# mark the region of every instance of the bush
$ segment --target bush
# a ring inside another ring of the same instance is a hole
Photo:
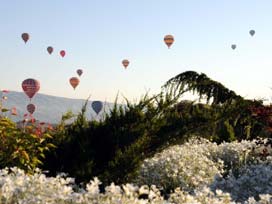
[[[45,157],[44,153],[55,147],[53,144],[48,142],[48,139],[52,139],[51,132],[52,134],[51,127],[44,124],[37,124],[39,125],[31,124],[25,124],[23,129],[18,128],[14,122],[7,118],[1,116],[0,121],[0,165],[2,168],[7,167],[16,166],[22,169],[27,170],[32,170],[42,163],[42,159],[46,158]]]

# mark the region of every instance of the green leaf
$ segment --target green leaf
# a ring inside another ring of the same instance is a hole
[[[30,159],[28,154],[25,150],[21,152],[23,153],[22,154],[26,159],[28,162]]]
[[[1,111],[4,112],[8,112],[9,110],[10,109],[2,108]]]

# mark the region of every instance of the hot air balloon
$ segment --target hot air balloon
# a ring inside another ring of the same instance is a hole
[[[75,89],[78,85],[80,81],[77,77],[71,77],[73,78],[69,78],[71,79],[69,80],[72,87]]]
[[[62,51],[61,49],[60,54],[63,58],[64,57],[66,53],[63,49]]]
[[[36,106],[33,104],[31,103],[27,105],[27,111],[31,114],[33,114],[35,112]]]
[[[40,85],[39,81],[35,80],[35,79],[30,78],[25,80],[22,83],[22,88],[26,95],[31,99],[39,90],[40,89]]]
[[[17,111],[16,107],[13,107],[11,110],[11,115],[17,115]]]
[[[255,32],[255,30],[250,30],[249,32],[251,36],[254,36]]]
[[[123,66],[124,66],[126,69],[129,64],[130,63],[129,60],[125,59],[122,61]]]
[[[29,34],[27,33],[23,33],[21,36],[24,42],[26,43],[29,39]]]
[[[174,37],[171,35],[167,35],[164,37],[164,41],[165,43],[168,47],[169,48],[170,48],[174,41]]]
[[[53,50],[53,47],[49,46],[48,48],[47,46],[47,50],[49,54],[52,54]]]
[[[236,45],[234,44],[232,44],[231,47],[233,50],[236,49]]]
[[[79,69],[76,71],[80,78],[81,74],[82,76],[83,70],[82,69]]]
[[[93,110],[96,112],[97,116],[102,109],[103,105],[104,104],[100,101],[93,101],[92,104],[92,106]]]

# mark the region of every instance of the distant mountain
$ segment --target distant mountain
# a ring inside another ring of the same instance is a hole
[[[73,99],[61,97],[52,96],[43,94],[36,94],[30,102],[36,105],[36,110],[33,115],[37,120],[45,122],[54,123],[59,123],[63,114],[70,110],[76,114],[80,112],[83,105],[85,104],[86,100],[82,99]],[[11,91],[4,95],[8,97],[8,99],[2,103],[4,107],[9,108],[16,107],[18,116],[11,116],[8,112],[7,114],[11,119],[17,122],[23,119],[23,115],[27,112],[26,107],[29,103],[29,98],[22,92]],[[89,101],[87,107],[86,117],[90,120],[96,119],[99,120],[113,107],[113,103],[104,103],[104,107],[97,117],[96,113],[93,110],[91,106],[92,101]]]

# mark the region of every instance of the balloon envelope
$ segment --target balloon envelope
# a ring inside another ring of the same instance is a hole
[[[75,89],[78,85],[80,81],[77,77],[71,77],[73,78],[69,78],[71,79],[69,80],[72,87]]]
[[[234,44],[232,44],[231,47],[233,50],[236,49],[236,45]]]
[[[64,57],[66,53],[63,49],[62,51],[61,49],[60,54],[63,58]]]
[[[36,106],[33,104],[28,104],[27,107],[27,111],[31,114],[33,114],[35,112]]]
[[[129,60],[125,59],[122,61],[123,66],[124,66],[126,69],[129,64],[130,63]]]
[[[22,88],[26,95],[31,99],[39,90],[40,89],[40,85],[39,81],[35,80],[35,79],[30,78],[25,80],[22,83]]]
[[[165,43],[168,47],[169,48],[170,48],[174,41],[174,37],[171,35],[167,35],[164,37],[164,41]]]
[[[250,30],[249,32],[251,36],[254,36],[255,32],[255,30]]]
[[[77,73],[79,76],[80,77],[82,75],[83,71],[82,69],[78,69],[77,72]]]
[[[49,54],[52,54],[53,50],[53,47],[49,46],[48,48],[47,46],[47,50]]]
[[[26,43],[29,39],[29,34],[27,33],[23,33],[21,36],[24,42]]]
[[[16,107],[12,107],[14,108],[11,108],[11,115],[17,115],[17,111]]]
[[[103,104],[101,101],[93,101],[92,103],[92,107],[93,109],[96,113],[97,114],[102,110]]]

